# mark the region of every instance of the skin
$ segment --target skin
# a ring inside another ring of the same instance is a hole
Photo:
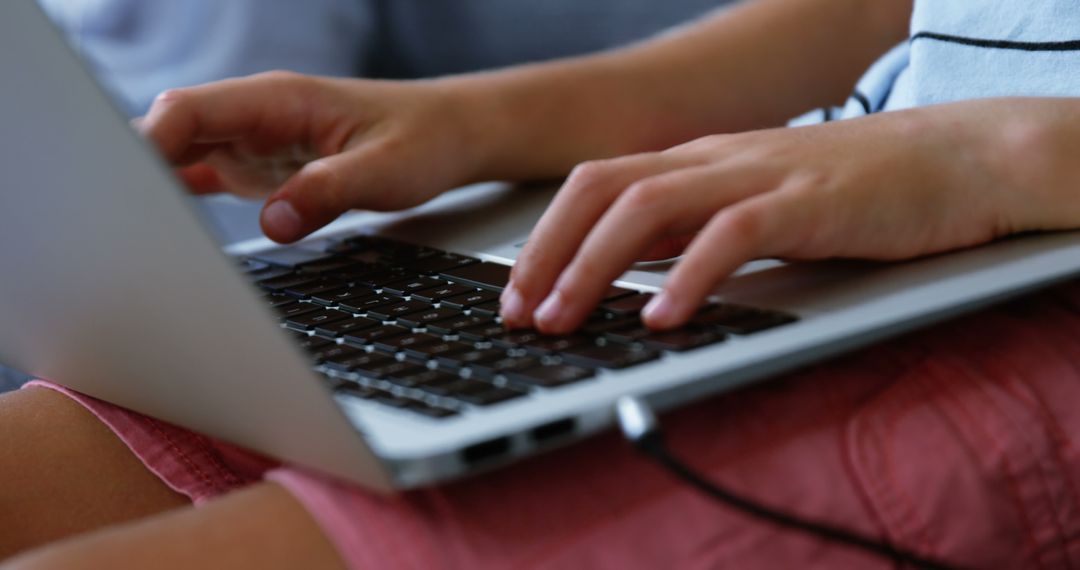
[[[0,396],[0,475],[0,570],[127,568],[185,569],[190,568],[263,568],[274,569],[315,568],[345,568],[335,551],[303,508],[283,488],[265,482],[197,509],[151,474],[109,430],[81,406],[65,396],[48,389],[30,388]]]
[[[759,258],[802,260],[845,258],[898,260],[977,245],[1015,232],[1072,228],[1080,226],[1080,207],[1070,198],[1079,173],[1069,163],[1080,106],[1074,100],[998,99],[922,108],[797,129],[780,129],[707,137],[663,151],[583,164],[576,169],[537,226],[515,267],[514,283],[530,283],[528,294],[521,286],[508,291],[509,312],[534,309],[536,327],[552,334],[575,330],[605,293],[608,284],[659,243],[680,236],[693,236],[662,290],[643,311],[643,321],[657,329],[675,328],[691,317],[715,286],[746,262]],[[986,121],[985,117],[1009,117],[1000,121]]]
[[[865,66],[904,36],[911,1],[756,0],[652,41],[611,53],[489,73],[415,82],[340,80],[274,73],[164,93],[139,125],[196,193],[224,191],[269,198],[261,220],[268,237],[284,242],[297,240],[351,209],[394,210],[419,204],[452,187],[479,180],[548,178],[573,172],[521,255],[503,300],[506,324],[563,333],[574,328],[610,282],[639,257],[663,257],[687,250],[644,319],[657,329],[683,322],[713,287],[743,262],[756,257],[901,259],[975,244],[1018,231],[1078,227],[1080,207],[1072,197],[1080,173],[1071,160],[1080,148],[1080,105],[1068,99],[987,100],[920,109],[795,130],[770,129],[805,109],[842,101]],[[180,567],[338,568],[343,565],[309,515],[281,488],[264,483],[196,510],[150,475],[110,433],[79,407],[52,393],[31,389],[0,398],[0,557],[2,569]]]

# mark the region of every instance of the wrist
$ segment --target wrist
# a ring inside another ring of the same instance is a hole
[[[607,54],[551,63],[528,65],[497,71],[458,76],[437,80],[453,100],[464,128],[463,140],[472,145],[476,158],[475,180],[518,180],[561,177],[583,161],[657,148],[643,127],[650,122],[646,112],[634,109],[634,91],[625,85],[632,79]]]

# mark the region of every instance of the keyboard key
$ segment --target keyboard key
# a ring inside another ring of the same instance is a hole
[[[346,288],[340,288],[318,293],[311,296],[311,300],[316,303],[326,306],[335,306],[352,301],[360,300],[375,297],[374,291],[364,288]]]
[[[368,309],[367,313],[369,317],[376,318],[383,320],[393,320],[399,317],[431,309],[431,305],[418,301],[409,301],[399,302],[395,304],[381,306]]]
[[[405,264],[409,269],[422,274],[437,274],[466,265],[474,264],[480,262],[477,259],[462,255],[450,253],[440,253],[440,254]]]
[[[572,349],[560,354],[564,361],[570,364],[593,368],[621,369],[657,359],[659,355],[653,351],[613,345]]]
[[[276,308],[283,319],[289,319],[298,317],[305,314],[312,313],[324,310],[324,307],[315,304],[309,303],[294,302],[294,303],[283,305]]]
[[[595,372],[589,368],[564,364],[557,365],[547,365],[526,370],[510,371],[504,374],[509,381],[527,385],[546,388],[561,386],[594,377]]]
[[[299,271],[304,274],[322,275],[337,272],[341,272],[360,265],[354,260],[344,257],[336,256],[332,256],[311,262],[305,263],[299,266]]]
[[[607,341],[622,344],[632,344],[654,333],[639,321],[636,324],[630,325],[605,332],[602,336]]]
[[[376,349],[392,353],[412,347],[444,342],[441,337],[427,333],[412,333],[405,335],[393,336],[374,341],[374,345]]]
[[[442,341],[436,343],[424,344],[417,346],[412,346],[405,349],[405,354],[410,357],[420,359],[432,359],[442,356],[464,353],[465,352],[476,350],[474,345],[455,341]]]
[[[388,297],[380,295],[376,295],[369,290],[369,295],[365,297],[340,301],[338,304],[341,309],[357,313],[367,313],[372,310],[401,302],[399,298]]]
[[[620,316],[638,315],[648,302],[652,299],[653,295],[649,294],[638,293],[633,295],[623,297],[613,301],[604,302],[601,306],[602,310],[615,315]]]
[[[345,342],[360,345],[367,345],[379,340],[382,340],[397,336],[412,334],[411,329],[394,325],[384,325],[379,327],[358,331],[353,331],[344,335]]]
[[[439,275],[444,279],[481,288],[501,291],[506,285],[509,280],[510,266],[486,262],[468,265],[443,272]]]
[[[490,325],[495,324],[495,321],[489,317],[474,315],[463,315],[455,318],[430,324],[426,327],[429,332],[446,335],[455,335],[462,329],[483,325]]]
[[[373,274],[363,278],[358,279],[356,283],[377,289],[382,289],[386,287],[397,283],[403,280],[408,280],[415,279],[419,276],[409,274],[400,268],[392,268],[392,269],[382,273]]]
[[[585,346],[590,346],[595,344],[593,338],[579,334],[563,336],[540,336],[533,340],[522,343],[524,348],[530,353],[540,355],[548,355],[554,353],[562,352],[573,348]]]
[[[372,399],[385,393],[385,392],[374,388],[366,387],[349,383],[344,383],[337,387],[336,392],[363,399],[368,400]]]
[[[322,278],[337,280],[352,285],[358,285],[376,276],[380,276],[386,273],[388,268],[381,266],[356,262],[352,265],[339,269],[320,274]]]
[[[500,311],[500,304],[496,301],[489,302],[474,306],[470,309],[472,313],[477,315],[494,317],[498,315]]]
[[[285,294],[301,299],[308,300],[314,295],[321,294],[341,289],[344,285],[339,282],[313,281],[284,289]]]
[[[446,285],[445,282],[436,280],[429,277],[421,277],[413,279],[405,279],[385,284],[382,288],[384,294],[403,296],[428,289],[438,288]]]
[[[726,339],[726,335],[716,331],[688,328],[678,330],[655,333],[650,334],[639,339],[647,348],[664,351],[681,352],[721,342]]]
[[[640,319],[636,316],[621,316],[609,315],[607,316],[594,316],[589,318],[581,328],[581,333],[594,337],[599,337],[608,332],[639,327],[641,323]]]
[[[512,388],[498,387],[494,387],[487,390],[483,390],[474,392],[470,391],[451,395],[452,398],[463,401],[470,404],[481,406],[486,406],[495,404],[522,397],[527,393]]]
[[[308,313],[290,318],[286,321],[286,326],[294,330],[308,331],[312,330],[316,327],[353,318],[351,314],[335,310],[326,309],[322,309],[316,312]]]
[[[356,372],[361,373],[371,369],[380,367],[397,362],[393,357],[378,353],[369,353],[362,350],[356,349],[358,351],[346,355],[329,359],[324,363],[328,368],[343,372]]]
[[[515,357],[508,357],[493,361],[487,362],[476,363],[469,366],[474,375],[489,378],[501,374],[517,371],[525,370],[537,367],[542,364],[540,359],[534,356],[517,356]]]
[[[384,379],[396,376],[412,376],[427,371],[426,367],[411,362],[394,360],[391,356],[391,361],[375,365],[363,366],[356,369],[355,372],[366,377],[376,379]]]
[[[714,304],[706,307],[697,315],[690,320],[692,324],[736,335],[747,335],[792,323],[798,320],[795,316],[783,313],[727,304]]]
[[[406,375],[392,375],[387,378],[388,381],[396,385],[408,388],[418,388],[424,386],[444,385],[454,383],[461,379],[459,375],[437,370],[425,369],[414,374]]]
[[[467,340],[477,341],[486,340],[491,337],[505,333],[506,329],[500,324],[491,321],[488,323],[460,329],[456,332],[460,337]]]
[[[507,352],[503,349],[495,348],[490,348],[486,349],[475,349],[471,351],[457,354],[451,354],[440,356],[436,359],[439,365],[452,370],[456,370],[469,367],[473,364],[493,361],[502,359],[508,356]]]
[[[359,356],[369,354],[361,349],[344,345],[339,345],[335,344],[316,351],[311,354],[318,364],[328,364],[332,362],[342,362]],[[339,367],[334,368],[338,370],[343,369]]]
[[[488,340],[497,346],[501,346],[507,348],[512,348],[539,340],[543,336],[540,332],[533,330],[517,330],[505,331],[492,336]]]
[[[442,300],[443,305],[460,309],[464,309],[489,302],[498,300],[499,295],[491,291],[475,290],[468,293]]]
[[[415,313],[398,318],[398,324],[411,327],[424,327],[434,323],[464,316],[459,310],[445,307],[441,307],[436,309],[432,309]]]
[[[307,352],[315,352],[335,344],[332,341],[315,336],[311,336],[304,334],[296,334],[296,343],[301,349]]]
[[[259,261],[273,266],[294,269],[303,265],[326,259],[329,257],[326,253],[319,251],[306,249],[301,247],[292,246],[273,249],[268,251],[262,252],[249,256],[248,259]]]
[[[269,306],[273,308],[280,307],[295,302],[295,298],[280,294],[270,294],[263,297],[264,302]]]
[[[256,282],[258,286],[269,291],[274,292],[283,291],[288,288],[314,283],[318,279],[308,275],[302,275],[290,273],[285,275],[261,280]]]
[[[475,393],[479,393],[492,389],[493,385],[480,381],[471,379],[459,378],[456,381],[445,384],[426,384],[418,386],[419,389],[425,392],[440,396],[453,397],[459,397],[464,394]]]
[[[419,300],[432,303],[441,301],[444,299],[477,291],[476,288],[465,285],[453,283],[444,283],[439,287],[418,291],[413,294],[413,298]]]
[[[364,317],[352,317],[350,313],[348,320],[344,320],[316,327],[315,331],[318,335],[329,338],[339,338],[348,334],[380,326],[382,326],[382,322]]]

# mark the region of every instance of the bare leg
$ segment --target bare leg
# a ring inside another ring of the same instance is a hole
[[[292,496],[276,484],[263,483],[238,492],[200,508],[188,508],[158,515],[144,521],[117,526],[65,541],[10,561],[8,566],[0,566],[0,570],[79,570],[125,568],[154,568],[164,570],[257,568],[261,570],[291,569],[331,570],[344,569],[344,564],[314,522]]]
[[[30,388],[0,396],[0,561],[26,549],[109,525],[134,520],[189,504],[186,498],[172,491],[145,468],[115,436],[90,413],[64,396],[47,389]]]

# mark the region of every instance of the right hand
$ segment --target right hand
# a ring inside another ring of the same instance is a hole
[[[229,192],[246,197],[268,198],[261,215],[262,228],[268,237],[281,243],[297,241],[352,209],[387,211],[416,206],[446,190],[477,180],[480,173],[485,138],[470,119],[470,110],[461,94],[437,81],[393,82],[309,77],[285,72],[275,72],[164,92],[138,125],[195,193]]]

